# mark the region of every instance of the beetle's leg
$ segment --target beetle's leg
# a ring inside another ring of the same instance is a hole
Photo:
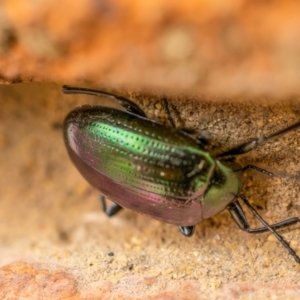
[[[239,227],[241,229],[248,232],[249,233],[261,233],[269,231],[270,230],[266,227],[254,228],[250,228],[250,226],[245,215],[243,210],[238,201],[237,201],[228,205],[227,209],[228,209],[232,217],[236,223]],[[296,217],[292,218],[285,220],[269,226],[275,229],[278,229],[290,226],[299,222],[300,222],[300,219]]]
[[[168,119],[173,128],[177,128],[176,127],[175,123],[170,113],[170,111],[167,99],[165,97],[161,100],[163,100],[163,102],[166,113]]]
[[[201,144],[205,147],[209,145],[209,140],[207,135],[204,131],[203,133],[201,132],[197,132],[197,134],[196,138],[200,144]]]
[[[209,145],[209,141],[207,137],[207,134],[192,129],[182,128],[176,128],[180,131],[188,134],[195,138],[198,142],[204,149]]]
[[[204,147],[206,147],[209,143],[209,141],[208,136],[206,132],[197,131],[193,129],[181,128],[176,128],[179,130],[192,136],[197,139],[198,142]]]
[[[242,168],[242,172],[243,172],[249,169],[253,169],[257,171],[267,175],[270,176],[275,176],[275,174],[271,172],[264,169],[263,169],[251,164],[249,164]]]
[[[182,234],[187,237],[189,237],[193,235],[195,230],[195,226],[179,226],[179,229]]]
[[[264,227],[251,229],[245,215],[238,201],[236,201],[228,205],[228,209],[232,217],[239,227],[241,229],[249,233],[260,233],[268,231],[272,232],[275,236],[280,242],[288,251],[290,255],[292,255],[296,262],[300,264],[300,259],[296,253],[279,233],[275,229],[286,227],[300,222],[300,219],[296,217],[288,219],[272,225],[269,225],[257,212],[250,204],[244,195],[240,194],[239,196],[258,220],[264,225]]]
[[[130,100],[124,97],[101,91],[92,89],[83,88],[75,87],[63,86],[62,91],[66,94],[86,94],[95,96],[106,97],[115,100],[129,112],[145,117],[146,117],[146,115],[144,111],[136,104]]]
[[[258,138],[255,138],[247,142],[240,145],[234,147],[218,155],[218,157],[230,156],[234,156],[243,154],[253,150],[254,149],[258,146],[266,142],[272,138],[282,135],[292,130],[297,129],[300,125],[300,121],[284,129],[269,135]]]
[[[177,128],[179,130],[188,134],[193,135],[197,134],[196,138],[200,144],[204,147],[208,145],[209,141],[208,143],[207,133],[202,133],[197,131],[193,129],[181,128]],[[168,120],[173,128],[176,128],[175,122],[174,121],[171,115],[168,102],[166,98],[162,98],[163,102],[166,113]]]
[[[105,196],[101,195],[100,198],[100,202],[101,200],[103,210],[107,216],[111,217],[118,213],[122,208],[122,207],[115,203],[114,203],[109,207],[107,208],[106,200]]]

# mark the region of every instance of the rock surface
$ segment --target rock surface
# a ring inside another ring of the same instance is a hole
[[[99,193],[87,184],[74,167],[68,157],[64,146],[61,127],[64,118],[70,110],[80,105],[102,103],[102,99],[77,95],[62,95],[60,85],[31,83],[0,86],[1,109],[0,114],[0,299],[110,299],[159,299],[163,300],[232,299],[296,299],[300,291],[300,279],[299,266],[280,244],[270,234],[250,235],[238,229],[226,211],[197,225],[195,235],[188,239],[180,235],[177,228],[125,210],[113,218],[106,218],[99,203]],[[173,108],[171,112],[178,124],[180,118],[186,128],[195,128],[207,132],[215,147],[227,148],[253,137],[273,132],[295,122],[299,117],[299,107],[297,99],[288,99],[276,103],[251,101],[238,103],[197,101],[170,98]],[[299,168],[300,160],[299,151],[300,133],[298,129],[240,158],[242,165],[252,163],[282,175],[275,179],[253,172],[245,173],[243,192],[266,220],[273,222],[300,215]],[[163,118],[161,100],[137,94],[134,100],[154,118]],[[300,237],[299,224],[280,231],[296,251],[300,253]],[[251,215],[246,213],[252,226],[260,226]]]
[[[178,126],[202,131],[212,142],[213,149],[226,149],[249,139],[276,131],[299,120],[300,37],[300,2],[296,0],[255,1],[251,0],[216,1],[110,0],[42,1],[4,0],[0,2],[0,83],[34,82],[0,87],[0,299],[86,299],[194,300],[204,299],[298,299],[300,291],[299,266],[279,243],[269,234],[249,235],[239,230],[226,211],[197,225],[195,234],[190,240],[181,236],[176,227],[127,211],[110,220],[104,215],[98,202],[99,194],[86,183],[71,163],[64,147],[61,130],[64,117],[71,109],[83,104],[103,104],[103,99],[81,96],[64,96],[61,92],[61,84],[72,84],[95,87],[127,96],[138,102],[152,120],[166,121],[161,100],[162,95],[173,104],[171,112]],[[240,158],[242,166],[251,163],[277,173],[279,177],[271,178],[252,172],[245,174],[243,192],[264,218],[273,223],[292,216],[300,216],[299,158],[300,132],[294,131]],[[295,250],[300,253],[299,225],[280,231]],[[247,214],[252,226],[260,226],[251,215]]]
[[[99,87],[119,89],[123,88],[154,92],[158,94],[167,93],[168,95],[181,93],[188,95],[203,93],[221,98],[240,94],[253,95],[289,96],[299,92],[300,62],[300,2],[296,0],[275,1],[234,0],[229,2],[217,1],[163,1],[115,0],[99,1],[95,0],[59,1],[45,0],[32,2],[21,0],[3,0],[0,5],[0,79],[2,83],[26,81],[43,81],[60,83],[88,81]]]

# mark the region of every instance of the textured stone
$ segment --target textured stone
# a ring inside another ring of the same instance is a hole
[[[3,266],[0,270],[0,299],[32,299],[30,300],[40,299],[48,300],[53,299],[79,299],[76,287],[76,282],[72,276],[65,272],[57,270],[51,270],[40,264],[32,264],[24,262],[18,262]]]
[[[16,262],[0,268],[0,295],[1,299],[24,299],[37,300],[41,299],[45,300],[66,299],[78,300],[82,299],[89,300],[93,300],[134,299],[187,300],[196,300],[201,294],[200,290],[195,281],[189,281],[182,284],[172,284],[166,287],[166,292],[149,292],[151,285],[156,284],[157,279],[149,277],[134,276],[130,276],[114,284],[110,281],[106,280],[99,281],[91,284],[87,282],[85,286],[77,287],[78,283],[73,275],[49,266],[45,264],[22,262]]]
[[[61,86],[52,84],[30,83],[15,85],[0,85],[1,110],[0,115],[0,299],[83,299],[87,300],[142,299],[152,300],[161,299],[173,300],[220,299],[281,299],[285,292],[290,296],[283,299],[296,299],[300,280],[299,266],[281,245],[267,234],[251,235],[239,230],[227,211],[197,225],[194,236],[187,239],[180,235],[176,226],[168,225],[126,210],[113,218],[107,218],[99,204],[99,193],[87,184],[74,167],[68,157],[64,146],[61,128],[63,120],[70,110],[80,105],[102,103],[102,99],[81,95],[62,95]],[[173,109],[171,113],[184,121],[185,127],[207,132],[215,145],[224,149],[242,142],[251,137],[262,136],[283,128],[299,119],[299,104],[293,98],[278,103],[252,102],[214,102],[202,101],[197,103],[180,99],[170,99]],[[244,193],[268,222],[274,223],[290,217],[299,216],[299,173],[300,155],[295,149],[300,142],[300,131],[296,130],[243,156],[240,161],[244,165],[252,163],[282,175],[275,179],[253,172],[244,177]],[[300,253],[300,236],[299,225],[295,225],[280,231],[296,252]],[[151,99],[141,95],[134,99],[139,103],[145,103],[146,113],[152,107]],[[251,226],[259,226],[251,215],[246,212]],[[164,107],[155,104],[156,110]]]
[[[2,83],[26,81],[48,81],[60,83],[87,81],[103,88],[123,88],[169,94],[182,92],[190,95],[204,93],[220,97],[244,94],[248,95],[267,94],[274,96],[286,96],[298,93],[300,71],[299,44],[300,28],[300,2],[296,0],[271,1],[236,0],[228,2],[191,0],[187,2],[155,0],[150,1],[128,0],[115,0],[99,1],[95,0],[59,1],[45,0],[32,2],[23,0],[3,0],[0,4],[0,76]]]

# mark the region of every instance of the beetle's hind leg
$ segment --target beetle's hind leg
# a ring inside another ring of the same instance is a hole
[[[179,229],[182,234],[187,237],[191,237],[194,233],[195,230],[195,226],[179,226]]]
[[[85,88],[73,87],[67,86],[63,86],[62,91],[66,94],[86,94],[96,96],[109,98],[114,100],[118,102],[123,108],[129,112],[145,117],[146,117],[146,115],[144,111],[136,104],[132,101],[124,97],[115,95],[113,94],[98,90],[91,89]]]
[[[106,197],[102,195],[100,197],[101,204],[102,202],[102,207],[104,212],[107,216],[111,217],[115,215],[121,210],[123,209],[122,207],[115,203],[111,204],[111,206],[107,208],[106,199]]]

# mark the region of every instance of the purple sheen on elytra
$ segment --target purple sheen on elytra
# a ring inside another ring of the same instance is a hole
[[[77,155],[73,150],[69,148],[69,154],[74,164],[87,181],[93,186],[99,190],[112,201],[118,204],[122,207],[147,215],[153,218],[164,222],[181,226],[192,226],[198,223],[202,220],[202,212],[201,203],[194,201],[184,204],[183,202],[166,200],[166,197],[133,187],[122,183],[115,180],[96,170],[87,164],[80,158]]]
[[[208,153],[200,149],[196,141],[183,133],[167,128],[162,125],[135,115],[112,109],[93,107],[81,107],[70,113],[65,122],[65,138],[66,146],[70,148],[90,167],[123,184],[137,188],[172,199],[179,199],[183,202],[193,200],[197,197],[199,201],[209,182],[209,178],[214,170],[215,163]],[[201,165],[201,172],[199,175],[199,165]]]
[[[76,167],[89,183],[95,187],[111,200],[122,207],[150,216],[161,221],[181,226],[191,226],[224,210],[229,203],[234,200],[239,190],[241,181],[239,173],[240,165],[237,170],[227,163],[216,160],[197,143],[194,139],[182,132],[175,130],[141,117],[115,109],[84,106],[71,112],[66,119],[64,128],[65,142],[71,158]]]

